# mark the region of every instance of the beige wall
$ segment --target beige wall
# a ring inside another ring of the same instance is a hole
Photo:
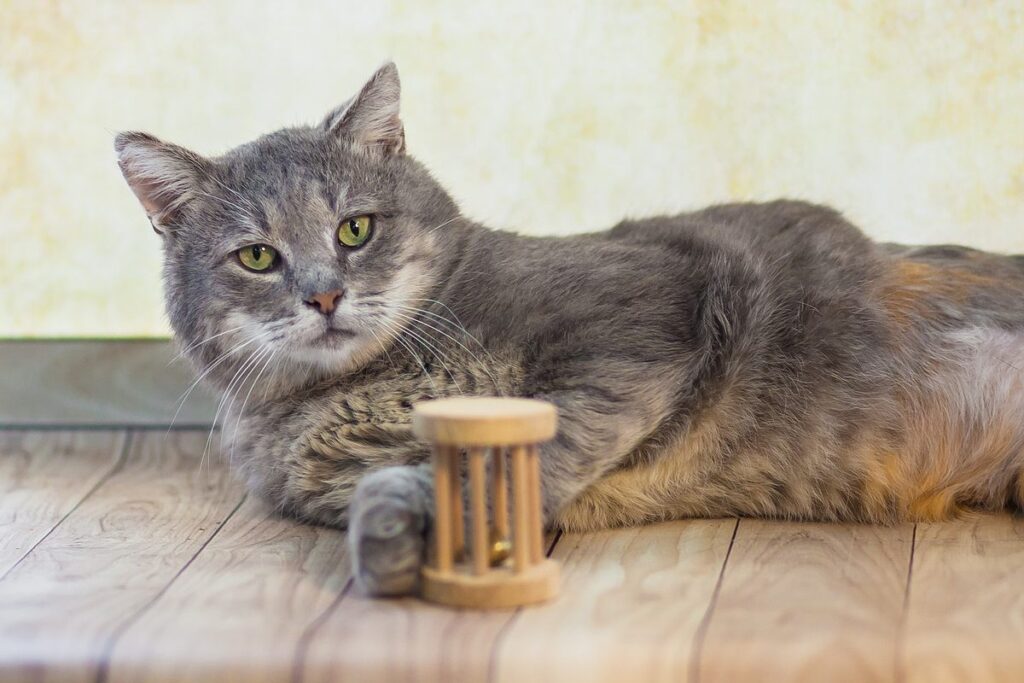
[[[285,124],[312,121],[349,95],[384,58],[394,57],[402,73],[408,148],[431,166],[471,216],[536,234],[572,232],[609,225],[620,217],[693,207],[721,200],[794,196],[835,204],[879,238],[920,243],[954,241],[992,249],[1024,251],[1024,6],[1021,2],[875,1],[507,2],[224,2],[0,0],[0,335],[157,335],[167,332],[160,299],[158,241],[120,178],[109,146],[114,131],[137,127],[211,154]]]

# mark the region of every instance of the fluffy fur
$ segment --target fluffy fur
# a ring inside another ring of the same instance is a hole
[[[999,256],[954,246],[915,248],[874,244],[832,209],[793,201],[718,206],[694,213],[621,223],[607,232],[563,238],[532,238],[488,229],[462,216],[448,194],[405,150],[396,69],[387,64],[349,101],[316,126],[280,130],[211,160],[140,133],[120,134],[115,144],[123,173],[164,240],[167,308],[178,339],[205,379],[223,391],[221,422],[228,450],[254,489],[281,508],[306,520],[349,527],[358,578],[369,590],[393,594],[413,588],[430,526],[431,498],[425,446],[412,439],[408,423],[413,402],[443,395],[500,394],[543,398],[560,408],[560,435],[541,452],[545,521],[576,530],[688,516],[754,515],[780,518],[882,522],[942,519],[970,506],[992,508],[1021,503],[1024,432],[1024,256]],[[338,223],[364,213],[374,216],[374,236],[357,250],[337,244]],[[239,265],[236,250],[255,243],[272,245],[281,256],[279,266],[262,274]],[[326,316],[306,304],[313,293],[345,291],[337,310]]]

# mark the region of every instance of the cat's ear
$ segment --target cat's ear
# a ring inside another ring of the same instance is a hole
[[[151,135],[139,132],[123,132],[116,136],[114,146],[119,166],[125,179],[145,210],[155,231],[161,235],[176,222],[183,207],[194,197],[209,162],[197,154],[178,146],[163,142]]]
[[[400,82],[397,68],[393,62],[388,62],[377,70],[356,95],[347,102],[329,114],[322,123],[323,128],[331,134],[348,140],[364,148],[378,150],[387,155],[402,154],[405,146],[404,129],[399,115],[400,97]]]

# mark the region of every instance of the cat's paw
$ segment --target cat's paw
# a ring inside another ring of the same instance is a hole
[[[428,508],[425,494],[417,473],[413,467],[392,467],[367,475],[357,485],[349,511],[349,539],[354,577],[361,590],[373,595],[401,595],[413,592],[418,584],[420,568],[424,560],[425,539],[428,523]]]

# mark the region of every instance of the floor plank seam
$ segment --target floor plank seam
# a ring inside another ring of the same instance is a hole
[[[98,490],[114,475],[121,470],[125,463],[132,444],[134,440],[134,432],[125,430],[121,446],[117,457],[112,465],[100,478],[51,528],[30,547],[0,576],[0,583],[8,576],[48,538]]]
[[[703,646],[713,613],[719,597],[724,580],[724,576],[735,542],[741,520],[737,517],[732,533],[708,606],[694,635],[688,679],[692,683],[699,683],[700,677],[700,668]]]
[[[349,577],[341,591],[323,611],[307,625],[297,641],[292,665],[290,679],[291,683],[301,683],[304,677],[304,667],[309,648],[318,631],[327,620],[335,613],[352,589],[354,582],[353,578]]]
[[[488,666],[487,681],[492,682],[497,680],[497,656],[503,641],[508,632],[520,617],[524,608],[520,607],[515,610],[506,623],[502,625],[495,636],[491,651],[488,658]],[[545,556],[549,558],[551,557],[555,548],[563,537],[564,532],[559,528],[546,551]]]
[[[905,658],[906,633],[910,602],[914,560],[916,551],[916,540],[918,524],[914,523],[912,531],[911,541],[902,609],[895,643],[896,660],[894,664],[894,682],[903,683],[907,678]]]
[[[183,431],[207,431],[211,426],[212,422],[178,423],[172,426],[165,422],[125,423],[104,422],[82,423],[45,422],[45,423],[17,422],[0,423],[0,431],[31,432],[92,431],[153,431],[163,429],[174,432]]]
[[[106,683],[109,678],[111,659],[117,643],[127,630],[151,609],[187,570],[220,532],[241,507],[247,498],[247,494],[243,494],[239,501],[203,542],[196,551],[158,592],[112,632],[101,650],[99,664],[96,676],[96,683]]]

